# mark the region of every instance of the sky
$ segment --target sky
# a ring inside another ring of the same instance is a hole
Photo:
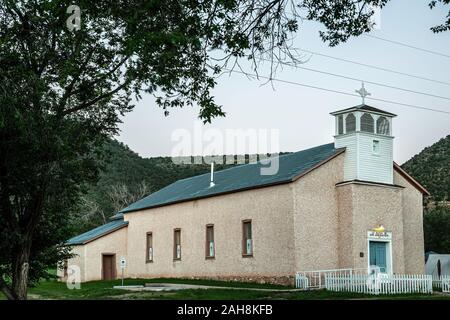
[[[124,116],[120,125],[120,133],[116,138],[143,157],[170,156],[179,141],[173,141],[173,134],[182,132],[189,133],[193,139],[198,136],[197,131],[224,133],[228,130],[253,130],[260,133],[266,132],[271,133],[276,132],[280,151],[298,151],[333,141],[334,121],[330,112],[360,104],[362,98],[349,96],[278,82],[268,83],[263,79],[250,80],[242,74],[235,73],[221,76],[213,93],[216,102],[221,105],[227,117],[214,119],[212,124],[203,125],[198,120],[198,108],[192,107],[171,110],[168,117],[164,116],[162,109],[158,108],[152,95],[144,95],[142,100],[138,101],[134,110]],[[295,47],[323,54],[446,82],[450,82],[450,58],[416,50],[362,35],[335,47],[330,47],[320,39],[318,31],[324,28],[319,23],[303,21],[295,40]],[[449,8],[441,6],[433,10],[428,9],[428,0],[391,0],[381,12],[379,29],[374,30],[369,34],[450,55],[450,32],[434,34],[428,28],[443,22]],[[394,161],[401,164],[422,150],[450,133],[450,114],[421,110],[384,102],[367,100],[366,104],[397,114],[393,120],[394,150]],[[309,68],[436,95],[450,97],[450,86],[372,69],[308,53],[301,67]],[[275,73],[274,78],[350,93],[361,87],[361,82],[330,76],[292,67],[285,67]],[[430,108],[450,111],[450,100],[414,94],[366,83],[365,87],[373,98],[388,100]],[[269,74],[268,64],[258,71],[264,76]],[[249,152],[245,148],[235,153]],[[197,149],[193,149],[192,153],[198,154]]]

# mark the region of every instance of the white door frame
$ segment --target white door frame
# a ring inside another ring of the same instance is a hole
[[[378,233],[374,231],[368,231],[367,234],[367,263],[368,271],[370,271],[370,243],[371,241],[376,242],[382,242],[387,243],[386,250],[386,273],[391,274],[393,274],[393,270],[392,247],[392,233],[390,232],[386,232]]]

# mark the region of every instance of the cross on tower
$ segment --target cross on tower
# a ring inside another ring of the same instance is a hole
[[[362,82],[362,86],[359,90],[355,90],[355,92],[359,94],[362,98],[362,104],[365,104],[365,98],[366,96],[370,96],[372,94],[370,93],[366,90],[364,86],[364,82]]]

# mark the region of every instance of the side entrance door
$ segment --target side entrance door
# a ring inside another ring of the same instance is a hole
[[[381,272],[387,272],[387,262],[386,264],[387,259],[386,256],[387,252],[386,247],[387,243],[385,242],[371,241],[370,240],[369,247],[370,266],[377,266],[379,267]]]
[[[102,280],[114,280],[116,277],[116,263],[115,254],[102,254]]]

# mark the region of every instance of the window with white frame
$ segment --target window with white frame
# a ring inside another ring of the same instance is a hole
[[[337,119],[338,123],[338,133],[339,135],[344,133],[344,126],[343,119],[343,115],[338,115]]]
[[[345,121],[346,129],[346,133],[356,132],[356,117],[351,113],[347,115]]]
[[[380,116],[377,121],[377,133],[380,134],[384,135],[388,135],[390,134],[389,121],[386,117]]]
[[[364,113],[361,117],[361,131],[366,132],[374,133],[374,120],[371,114],[367,113]]]

